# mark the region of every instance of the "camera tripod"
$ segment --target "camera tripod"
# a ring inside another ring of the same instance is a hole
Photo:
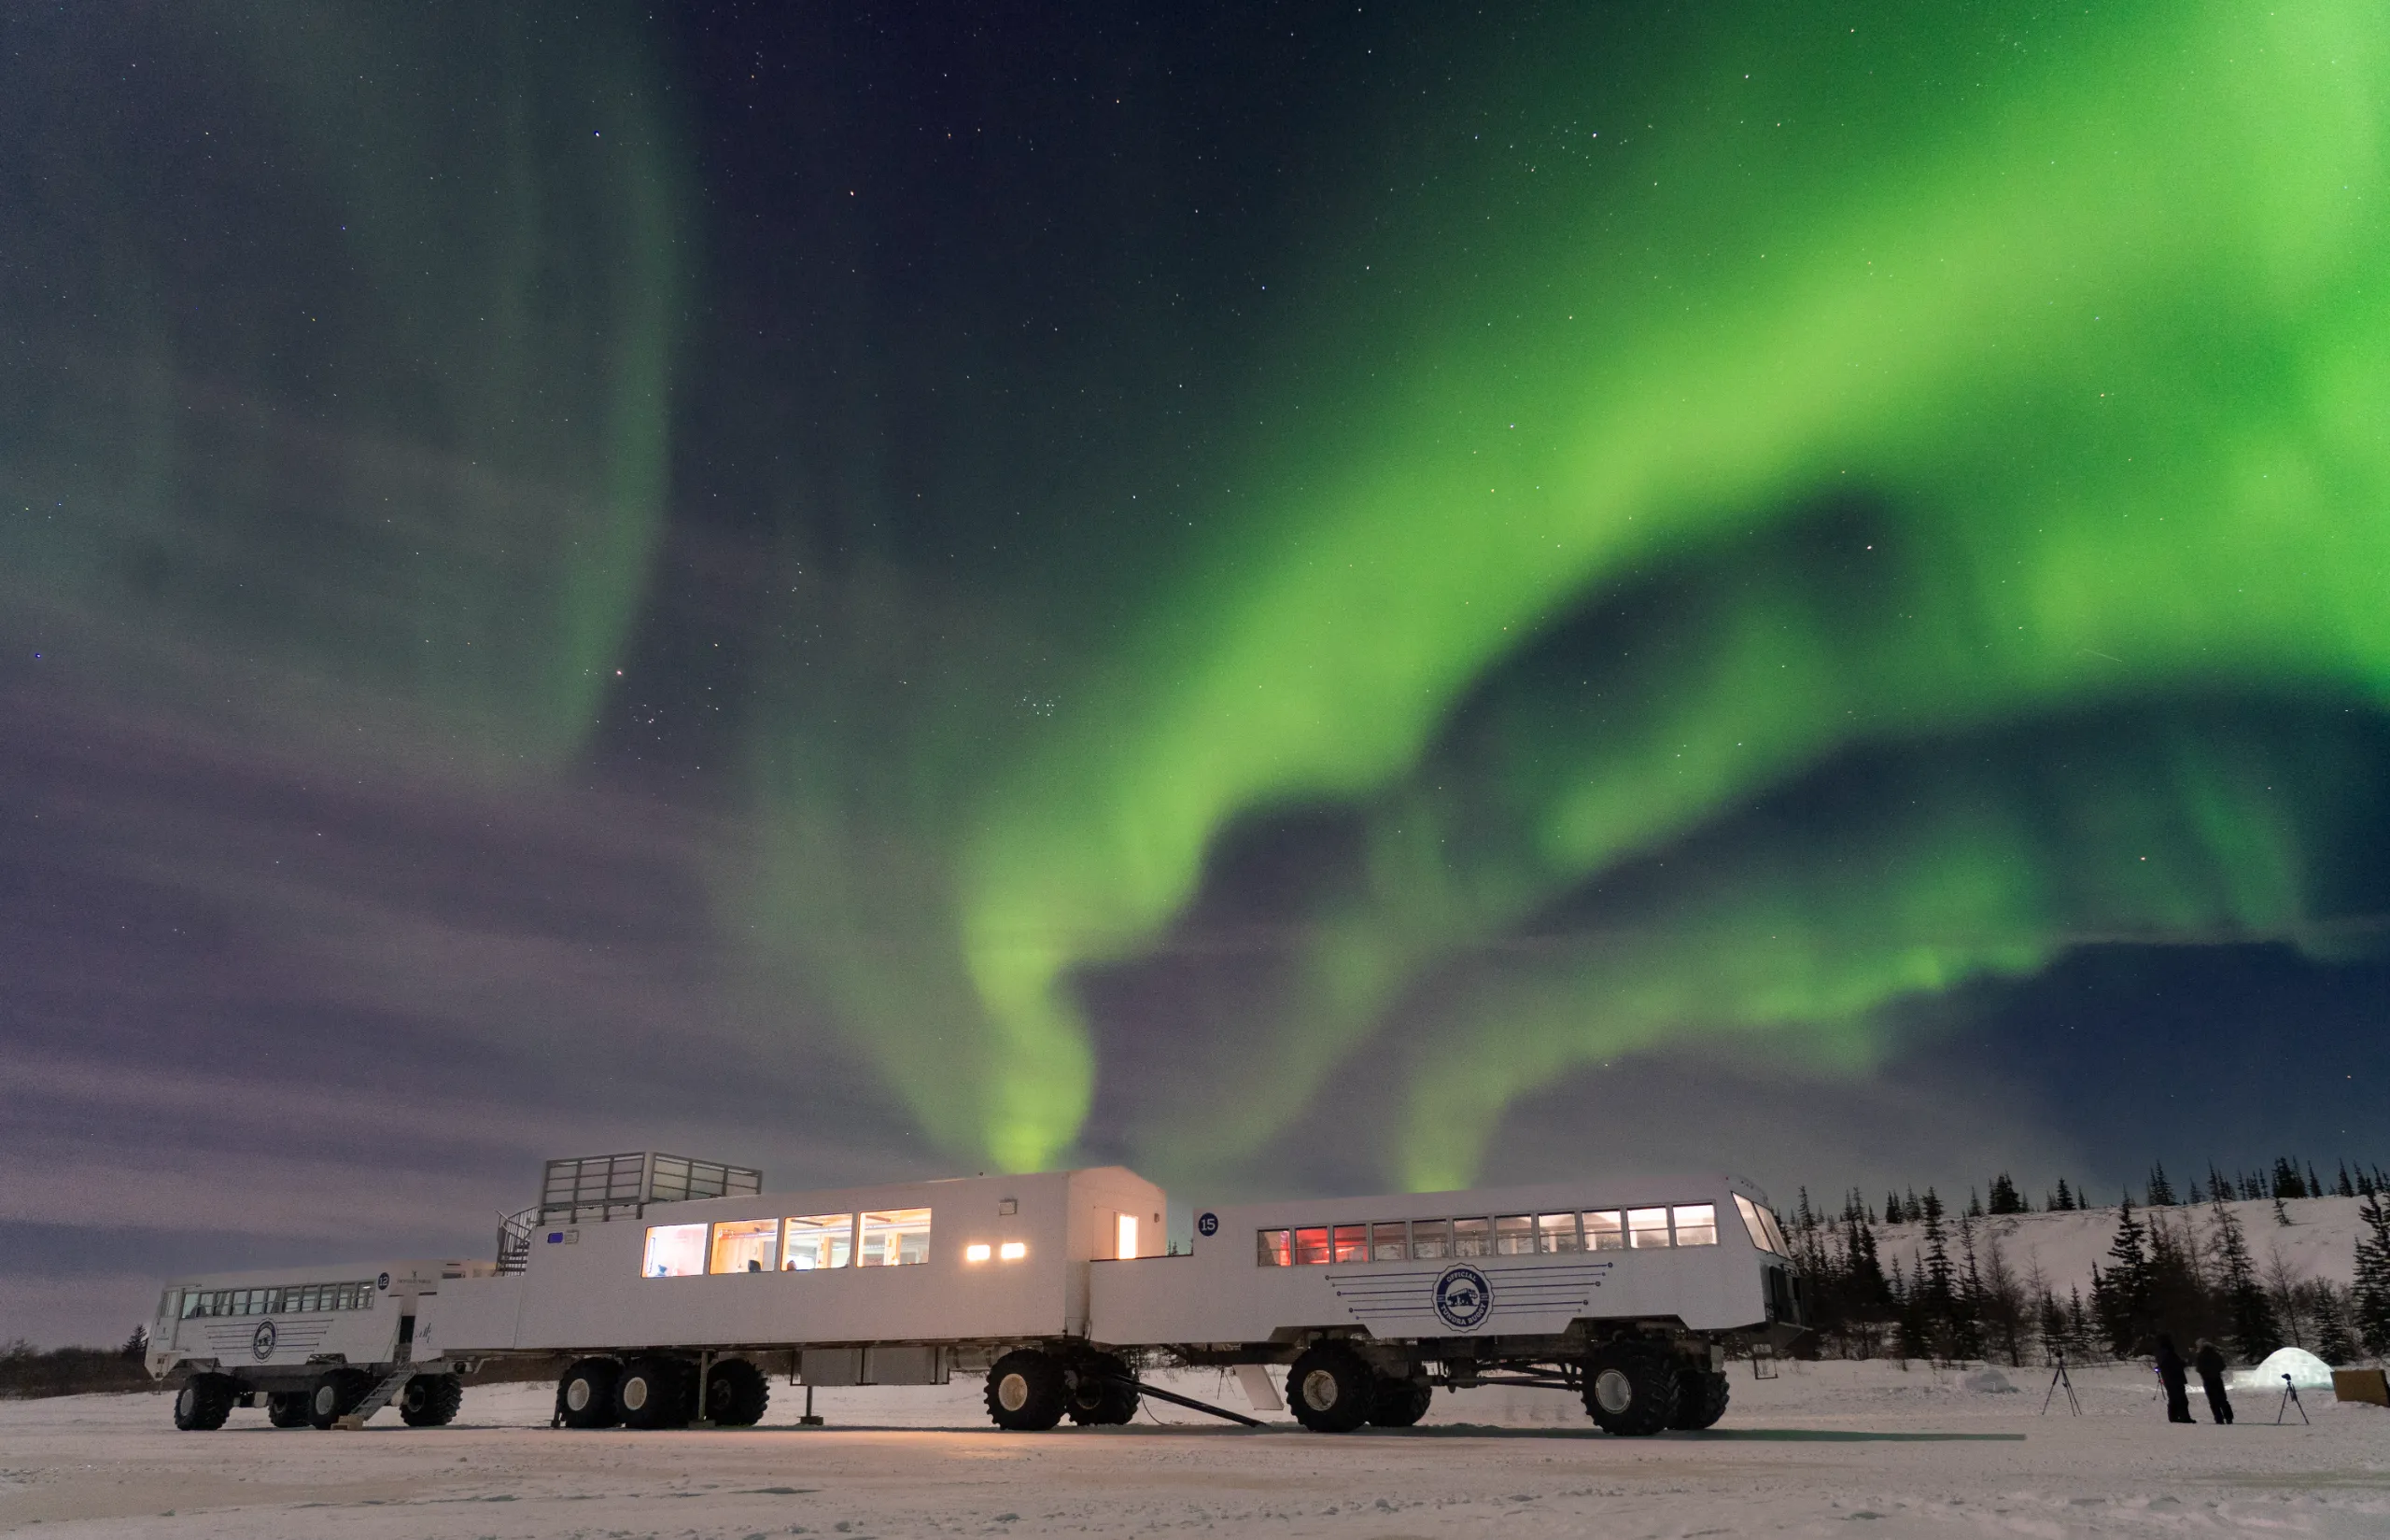
[[[2064,1352],[2060,1350],[2055,1353],[2053,1375],[2045,1398],[2042,1415],[2047,1414],[2053,1398],[2058,1390],[2063,1386],[2068,1396],[2071,1415],[2081,1416],[2079,1402],[2068,1373]]]
[[[2276,1425],[2281,1425],[2288,1409],[2295,1407],[2300,1411],[2302,1422],[2312,1426],[2312,1422],[2305,1411],[2297,1389],[2290,1375],[2285,1373],[2282,1377],[2285,1388],[2281,1401],[2278,1405]]]

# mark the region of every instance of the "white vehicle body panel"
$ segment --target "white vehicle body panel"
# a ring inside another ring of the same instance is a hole
[[[1764,1207],[1757,1188],[1722,1176],[1550,1184],[1459,1192],[1237,1205],[1199,1211],[1192,1254],[1093,1265],[1091,1270],[1091,1336],[1107,1344],[1226,1344],[1284,1341],[1319,1331],[1360,1332],[1379,1339],[1558,1336],[1583,1319],[1674,1321],[1697,1333],[1758,1327],[1768,1320],[1765,1267],[1777,1259],[1752,1243],[1734,1200],[1737,1194]],[[1258,1264],[1256,1239],[1260,1232],[1407,1221],[1699,1205],[1714,1206],[1715,1245],[1275,1266]]]
[[[750,1348],[1025,1340],[1085,1334],[1088,1319],[1088,1264],[1115,1251],[1120,1214],[1135,1217],[1139,1255],[1160,1251],[1166,1201],[1160,1189],[1121,1168],[1103,1168],[1061,1173],[935,1181],[651,1204],[640,1217],[546,1227],[535,1234],[524,1273],[445,1284],[417,1325],[418,1351],[456,1359],[498,1352],[667,1348]],[[910,1209],[931,1211],[927,1256],[917,1265],[642,1277],[648,1228]],[[1007,1243],[1026,1248],[1018,1261],[1000,1258]],[[991,1249],[987,1260],[967,1260],[973,1245]]]
[[[419,1259],[385,1259],[335,1265],[190,1275],[168,1282],[151,1324],[148,1362],[152,1374],[162,1374],[178,1363],[217,1364],[229,1372],[302,1367],[310,1364],[383,1365],[397,1362],[407,1323],[441,1288],[456,1286],[458,1271],[489,1271],[490,1264]],[[293,1309],[260,1296],[343,1284],[363,1284],[362,1305],[343,1309]],[[195,1297],[246,1296],[226,1314],[186,1314]]]

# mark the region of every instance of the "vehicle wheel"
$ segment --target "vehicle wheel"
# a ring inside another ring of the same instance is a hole
[[[704,1392],[706,1420],[722,1426],[751,1426],[761,1421],[768,1406],[771,1389],[765,1376],[752,1363],[742,1359],[726,1359],[715,1364],[709,1372]]]
[[[443,1427],[453,1420],[461,1405],[462,1382],[452,1373],[416,1375],[407,1382],[399,1399],[401,1416],[406,1425],[414,1427]]]
[[[611,1426],[620,1420],[614,1393],[622,1365],[609,1358],[586,1358],[572,1365],[558,1382],[556,1414],[566,1427],[587,1430]]]
[[[1066,1414],[1078,1425],[1124,1425],[1132,1420],[1142,1399],[1125,1363],[1115,1355],[1106,1353],[1093,1356],[1078,1365],[1066,1399]]]
[[[1729,1378],[1722,1372],[1702,1369],[1681,1368],[1678,1372],[1678,1397],[1676,1409],[1667,1425],[1673,1429],[1694,1431],[1708,1428],[1716,1423],[1725,1412],[1729,1398]]]
[[[227,1420],[239,1393],[235,1381],[227,1376],[204,1373],[191,1376],[177,1393],[174,1415],[176,1428],[184,1431],[211,1431],[220,1428]]]
[[[1046,1431],[1054,1427],[1065,1410],[1066,1387],[1061,1367],[1050,1355],[1036,1350],[1018,1350],[1000,1358],[989,1373],[985,1400],[991,1416],[997,1425],[1009,1431]]]
[[[343,1368],[326,1372],[307,1396],[305,1410],[309,1424],[319,1430],[328,1430],[360,1403],[373,1388],[372,1378],[360,1370]]]
[[[1425,1380],[1380,1377],[1376,1383],[1375,1392],[1368,1420],[1371,1425],[1391,1428],[1410,1427],[1417,1423],[1431,1405],[1433,1390]]]
[[[688,1365],[677,1360],[658,1356],[635,1359],[624,1366],[614,1387],[614,1403],[624,1425],[636,1429],[652,1430],[683,1426],[689,1419],[691,1389]]]
[[[1618,1342],[1604,1345],[1588,1355],[1584,1368],[1583,1399],[1590,1416],[1604,1432],[1621,1436],[1640,1436],[1655,1434],[1668,1427],[1677,1408],[1679,1384],[1677,1366],[1665,1350],[1644,1343]]]
[[[1355,1430],[1367,1421],[1375,1406],[1377,1375],[1352,1350],[1335,1341],[1315,1344],[1298,1356],[1288,1372],[1286,1398],[1298,1421],[1311,1432],[1338,1433]]]
[[[306,1393],[270,1393],[265,1400],[270,1425],[278,1428],[295,1428],[308,1425]]]

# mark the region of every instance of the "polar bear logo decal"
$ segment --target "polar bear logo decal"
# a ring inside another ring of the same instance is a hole
[[[1473,1267],[1456,1266],[1445,1271],[1435,1285],[1434,1303],[1437,1315],[1454,1329],[1465,1332],[1473,1330],[1488,1318],[1492,1305],[1492,1291],[1484,1275]]]

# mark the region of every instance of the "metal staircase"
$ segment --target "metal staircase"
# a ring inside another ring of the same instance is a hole
[[[532,1239],[541,1211],[537,1208],[530,1208],[501,1217],[497,1236],[496,1267],[499,1274],[519,1274],[526,1270]]]
[[[334,1427],[347,1431],[360,1430],[370,1419],[397,1397],[416,1372],[409,1365],[401,1363],[385,1375],[355,1407],[335,1421]]]

